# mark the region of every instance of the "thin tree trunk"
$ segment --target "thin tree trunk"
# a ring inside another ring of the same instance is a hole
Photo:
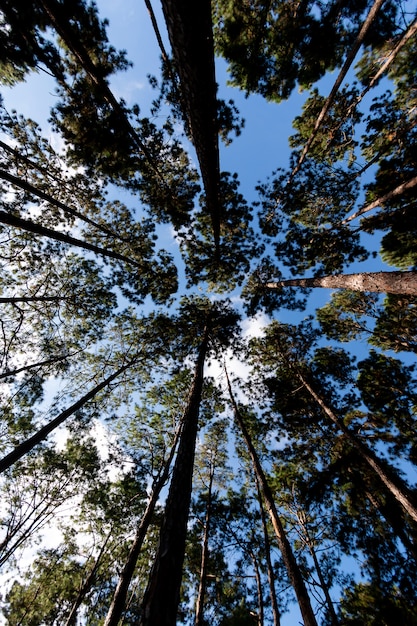
[[[264,536],[265,554],[270,592],[271,605],[273,614],[274,626],[280,626],[280,611],[279,611],[275,585],[275,575],[273,569],[271,555],[271,549],[266,517],[262,499],[262,494],[258,477],[255,473],[255,476],[259,505]]]
[[[329,418],[343,433],[358,453],[372,469],[394,497],[415,522],[417,522],[417,509],[412,496],[407,486],[395,472],[392,468],[388,471],[384,468],[375,453],[359,440],[332,411],[297,370],[297,375],[304,386]]]
[[[374,75],[367,85],[355,100],[348,108],[345,112],[343,118],[333,131],[335,132],[340,129],[343,123],[351,113],[357,107],[368,92],[374,87],[381,77],[387,70],[396,57],[399,52],[410,39],[414,36],[417,31],[417,20],[414,20],[407,29],[399,41],[387,56],[385,60]],[[343,222],[349,221],[355,217],[353,216]],[[333,141],[329,141],[328,146],[332,145]]]
[[[258,626],[263,626],[264,620],[264,606],[262,588],[262,583],[258,561],[253,551],[251,549],[249,552],[253,565],[255,574],[255,578],[257,587],[258,609],[257,616],[257,622]]]
[[[13,215],[4,211],[0,211],[0,223],[6,224],[13,227],[37,234],[55,240],[59,241],[94,252],[102,256],[124,261],[132,265],[140,267],[140,264],[136,261],[116,252],[100,247],[78,239],[59,231],[48,228],[34,222]]]
[[[71,28],[62,13],[62,8],[56,0],[39,0],[39,3],[47,15],[57,33],[62,39],[68,47],[92,81],[99,89],[104,99],[113,109],[129,135],[139,149],[145,156],[149,164],[160,180],[164,187],[166,187],[165,182],[152,155],[131,124],[123,108],[113,94],[104,78],[100,74],[90,56],[88,52],[80,42],[77,37],[77,33]]]
[[[296,515],[303,532],[305,542],[313,560],[314,566],[318,576],[320,586],[323,591],[331,621],[332,626],[338,626],[339,622],[336,613],[333,602],[330,595],[328,585],[325,579],[314,547],[314,543],[310,536],[307,526],[304,512],[301,511]]]
[[[265,503],[273,525],[277,540],[288,575],[296,595],[305,626],[317,626],[317,622],[311,606],[310,600],[302,575],[297,563],[289,542],[287,538],[276,508],[273,496],[250,436],[236,402],[234,398],[229,378],[225,369],[230,398],[234,411],[235,418],[240,428],[248,449],[254,468],[255,472],[258,477]]]
[[[106,538],[101,548],[92,568],[82,584],[65,623],[65,626],[76,626],[76,621],[78,610],[87,594],[93,585],[101,560],[112,533],[112,528]]]
[[[126,241],[114,232],[84,215],[75,209],[56,199],[49,194],[37,188],[30,183],[5,171],[0,169],[0,178],[9,182],[16,187],[22,189],[32,195],[39,198],[60,209],[64,212],[92,226],[98,230],[109,236],[117,238],[119,240]],[[30,160],[26,159],[32,167],[37,168],[37,165]],[[16,151],[12,151],[16,154],[17,158],[24,158]],[[60,180],[61,185],[66,184],[61,181]]]
[[[180,441],[166,504],[164,518],[161,530],[158,549],[144,596],[140,626],[175,626],[179,602],[189,511],[191,496],[196,439],[198,430],[198,418],[204,377],[203,375],[204,363],[208,345],[208,328],[206,326],[196,363],[194,377],[188,401],[183,415]]]
[[[342,68],[316,120],[314,127],[294,169],[291,173],[288,183],[290,183],[299,170],[316,136],[321,125],[333,102],[335,97],[361,46],[368,30],[385,0],[375,0],[362,26],[352,47],[349,52]]]
[[[161,472],[153,486],[152,493],[143,515],[137,528],[135,537],[129,552],[127,559],[119,576],[118,582],[105,620],[103,626],[117,626],[126,607],[128,591],[134,572],[139,555],[151,521],[155,508],[158,499],[162,489],[168,479],[170,469],[181,431],[181,425],[177,431],[168,458],[165,462]]]
[[[214,469],[211,467],[209,482],[207,500],[202,547],[202,551],[200,571],[199,586],[196,603],[195,626],[204,626],[204,617],[203,613],[204,609],[204,602],[207,583],[208,549],[208,544],[210,529],[212,506],[212,491],[214,476]]]
[[[362,292],[366,291],[378,293],[390,293],[404,295],[417,295],[417,270],[411,270],[409,271],[375,272],[367,272],[352,274],[345,274],[331,275],[319,277],[290,279],[265,283],[262,287],[268,289],[273,290],[280,289],[287,286],[304,287],[317,287],[335,289],[348,289]]]
[[[417,175],[411,179],[399,185],[394,189],[370,203],[361,208],[353,214],[345,219],[341,222],[343,225],[348,223],[367,212],[368,212],[375,208],[380,206],[394,198],[402,195],[406,191],[413,188],[417,185]]]
[[[42,302],[59,302],[65,300],[70,300],[70,298],[65,296],[24,296],[20,297],[0,297],[0,303],[21,303]]]
[[[29,452],[37,445],[45,440],[50,433],[78,410],[82,407],[98,393],[129,368],[138,359],[133,359],[124,365],[115,372],[93,388],[70,407],[37,431],[34,435],[30,437],[17,446],[8,454],[4,458],[0,460],[0,473],[3,472]]]
[[[26,365],[16,368],[13,370],[8,370],[0,373],[0,380],[6,378],[14,376],[23,371],[28,371],[34,369],[39,368],[43,366],[52,364],[60,362],[69,358],[76,355],[79,352],[83,352],[80,349],[79,351],[61,356],[52,357],[43,361]]]

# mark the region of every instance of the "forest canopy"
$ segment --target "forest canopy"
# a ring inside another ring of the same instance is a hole
[[[289,626],[417,626],[417,220],[417,6],[415,0],[165,0],[143,3],[141,28],[152,38],[156,62],[139,33],[140,69],[133,53],[114,44],[105,0],[0,0],[0,403],[0,512],[1,616],[8,626],[175,626]],[[272,155],[241,148],[251,120],[243,120],[243,110],[259,116],[264,105],[274,118],[269,133],[279,138]],[[148,75],[143,101],[119,94],[125,76],[137,81],[144,69]],[[129,13],[126,0],[113,11],[117,23],[139,28],[139,8]],[[18,107],[21,90],[33,109],[39,93],[48,115],[34,120]],[[244,173],[259,162],[273,164],[250,189]],[[284,105],[292,109],[291,128],[284,122]]]

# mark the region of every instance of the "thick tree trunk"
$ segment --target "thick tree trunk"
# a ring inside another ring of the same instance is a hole
[[[215,78],[214,48],[212,31],[211,0],[174,0],[162,0],[162,6],[173,53],[180,79],[182,95],[181,105],[189,124],[201,171],[206,197],[206,205],[211,217],[215,246],[217,253],[220,239],[221,206],[220,199],[220,177],[217,114],[217,86]]]
[[[200,570],[199,586],[196,603],[195,626],[204,626],[204,604],[207,582],[207,575],[208,557],[209,553],[208,546],[211,520],[212,504],[212,493],[214,474],[214,469],[211,468],[209,481],[205,519],[202,546],[202,552]]]
[[[390,293],[404,295],[417,295],[417,271],[413,270],[409,271],[375,272],[368,272],[353,274],[342,274],[312,278],[307,278],[289,279],[280,281],[264,283],[263,287],[271,290],[280,289],[287,286],[304,287],[317,287],[335,289],[349,289],[354,291],[382,293]]]
[[[374,472],[394,497],[415,522],[417,522],[417,508],[414,499],[407,486],[395,472],[391,467],[389,471],[383,467],[375,453],[359,440],[332,411],[299,372],[297,372],[298,377],[306,389],[319,405],[332,422],[340,429],[361,457]]]
[[[128,369],[137,359],[133,359],[124,365],[96,386],[71,406],[43,427],[39,429],[36,433],[17,446],[8,454],[4,458],[0,460],[0,472],[3,472],[29,452],[37,445],[45,440],[50,433],[78,410],[82,407],[98,393]]]
[[[271,490],[267,481],[252,441],[236,402],[233,395],[231,385],[226,371],[227,380],[230,397],[234,411],[235,418],[240,428],[248,449],[254,468],[256,474],[259,480],[266,507],[270,516],[277,540],[288,575],[295,592],[304,622],[304,626],[317,626],[317,622],[311,606],[310,600],[302,575],[293,553],[277,511]]]
[[[123,568],[119,576],[119,579],[103,626],[117,626],[122,617],[123,612],[126,606],[128,590],[132,579],[138,558],[155,509],[156,504],[162,489],[168,479],[170,469],[181,431],[181,426],[177,432],[168,458],[165,463],[163,468],[153,487],[151,496],[141,520],[137,528],[135,537]]]
[[[274,622],[274,626],[280,626],[280,611],[279,611],[275,585],[275,575],[273,569],[271,555],[271,549],[266,517],[262,499],[262,495],[258,477],[255,473],[258,498],[259,505],[264,536],[265,554],[265,558],[267,565],[268,580],[269,584],[271,604]]]
[[[164,518],[161,530],[158,549],[144,596],[140,626],[175,626],[180,596],[180,591],[187,530],[187,525],[191,498],[196,439],[198,430],[198,418],[204,377],[203,372],[208,343],[208,328],[206,327],[196,363],[194,377],[188,401],[183,415],[181,436],[166,504]]]

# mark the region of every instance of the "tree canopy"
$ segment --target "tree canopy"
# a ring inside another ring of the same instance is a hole
[[[148,81],[142,101],[122,93],[123,76],[138,81],[137,51],[118,49],[104,0],[0,0],[0,403],[0,515],[1,615],[9,626],[175,626],[275,626],[302,623],[306,626],[392,626],[417,624],[417,370],[417,206],[416,85],[417,7],[414,0],[233,0],[144,2],[142,31],[155,41],[152,49],[139,40]],[[267,107],[280,134],[274,155],[241,150],[247,129],[239,108],[260,116]],[[258,160],[272,165],[250,189],[244,172]],[[135,19],[121,3],[115,20],[136,30]],[[48,115],[35,120],[35,93],[48,105]],[[282,122],[286,103],[292,108],[292,128]],[[30,106],[18,108],[22,92]]]

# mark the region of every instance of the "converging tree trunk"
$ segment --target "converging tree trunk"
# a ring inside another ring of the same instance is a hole
[[[203,372],[208,343],[209,330],[206,325],[194,372],[194,377],[189,396],[182,420],[182,430],[165,509],[165,514],[161,530],[158,549],[145,592],[143,602],[140,626],[176,626],[177,612],[179,603],[189,510],[191,500],[192,482],[199,411],[204,377]]]
[[[151,496],[136,531],[136,534],[126,561],[120,574],[118,582],[103,626],[117,626],[121,618],[126,605],[128,591],[134,572],[139,555],[151,521],[155,508],[158,499],[162,489],[168,479],[170,469],[177,445],[181,430],[181,425],[176,434],[168,457],[153,487]]]
[[[267,520],[262,499],[262,494],[258,476],[255,474],[257,493],[259,505],[264,536],[265,558],[267,565],[268,580],[269,584],[271,604],[274,622],[274,626],[280,626],[280,611],[279,611],[275,585],[275,576],[272,564],[271,553],[271,548],[267,524]]]
[[[29,452],[37,445],[45,440],[50,433],[94,397],[98,393],[109,385],[114,380],[128,369],[138,359],[134,359],[125,364],[82,397],[70,407],[61,413],[54,419],[41,428],[32,436],[27,439],[17,446],[8,454],[4,458],[0,460],[0,472],[3,472]]]
[[[90,571],[82,583],[76,598],[71,608],[70,612],[64,626],[76,626],[77,622],[77,617],[78,611],[85,597],[92,587],[95,581],[96,575],[100,565],[108,543],[112,535],[113,529],[111,529],[109,533],[108,533]]]
[[[378,477],[413,520],[417,523],[417,507],[411,494],[407,486],[395,472],[393,468],[387,469],[382,465],[376,454],[355,436],[325,403],[322,399],[305,379],[301,373],[297,371],[297,375],[307,391],[308,391],[332,422],[340,429],[357,452],[372,469]]]
[[[236,421],[241,431],[249,452],[255,472],[258,477],[265,503],[272,521],[277,540],[288,575],[295,592],[304,622],[304,626],[317,626],[317,622],[312,608],[310,600],[301,572],[299,568],[277,511],[273,496],[249,433],[245,425],[243,417],[234,398],[229,378],[225,369],[230,398],[233,408]]]
[[[200,571],[199,586],[197,596],[196,605],[195,626],[204,626],[204,604],[207,582],[207,576],[208,558],[209,552],[208,547],[212,509],[212,495],[214,476],[214,465],[210,469],[210,470],[206,509],[205,515],[202,548]]]
[[[335,289],[347,289],[355,291],[382,293],[390,293],[404,295],[417,295],[417,271],[411,270],[409,271],[375,272],[369,272],[350,274],[342,274],[308,278],[300,278],[283,280],[265,283],[262,287],[267,289],[274,290],[289,286],[298,287],[317,287]]]

